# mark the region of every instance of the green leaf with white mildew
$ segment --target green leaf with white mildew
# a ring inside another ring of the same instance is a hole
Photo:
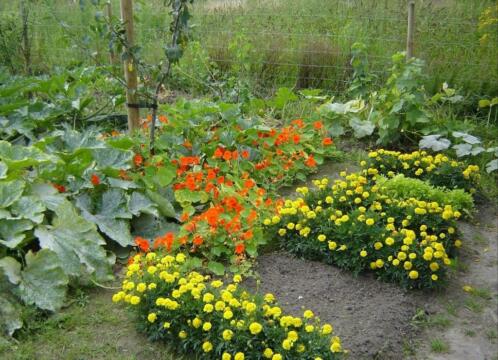
[[[95,276],[98,281],[105,281],[112,278],[112,273],[111,269],[112,261],[107,257],[107,253],[103,247],[106,243],[97,230],[95,225],[81,217],[71,203],[64,201],[55,211],[56,215],[53,221],[52,225],[41,225],[36,228],[35,235],[38,239],[41,247],[49,249],[53,251],[59,256],[66,274],[73,276],[79,276],[86,272]]]
[[[0,259],[0,290],[5,291],[6,288],[10,288],[12,285],[16,285],[20,283],[21,279],[21,264],[17,260],[9,256],[7,256]],[[8,281],[9,285],[5,285],[6,280]]]
[[[146,190],[146,194],[157,206],[159,211],[163,216],[171,218],[176,218],[177,216],[175,209],[172,204],[167,198],[156,192],[150,190]]]
[[[419,143],[419,148],[422,149],[430,149],[434,151],[440,151],[448,149],[451,145],[451,141],[445,138],[438,134],[434,134],[436,135],[429,135],[422,137],[422,138]]]
[[[113,188],[103,193],[99,203],[94,206],[92,198],[89,194],[83,194],[76,198],[76,205],[82,212],[83,217],[89,221],[95,223],[103,233],[124,247],[133,244],[133,240],[130,232],[129,223],[126,219],[131,219],[132,215],[127,206],[128,201],[125,193],[121,189]]]
[[[30,305],[33,304],[42,309],[51,311],[55,311],[61,308],[65,299],[68,282],[68,277],[64,272],[62,263],[56,253],[47,249],[43,249],[34,254],[31,251],[26,254],[26,266],[21,273],[21,281],[19,287],[19,292],[20,296],[25,303]]]
[[[10,297],[4,296],[7,294],[0,294],[0,330],[3,330],[8,336],[12,336],[16,330],[20,329],[23,325],[20,306]]]
[[[24,219],[0,219],[0,244],[12,249],[17,248],[26,238],[27,232],[33,228],[35,224],[32,221]]]
[[[0,179],[5,179],[7,176],[8,167],[7,164],[1,161],[0,162]]]
[[[369,121],[368,120],[364,121],[363,121],[356,117],[354,117],[350,119],[349,124],[353,130],[354,132],[354,136],[357,138],[363,138],[363,137],[372,135],[375,129],[375,125]]]
[[[55,162],[59,160],[56,157],[45,153],[34,147],[28,147],[17,145],[13,145],[6,141],[0,141],[0,158],[8,167],[12,171],[48,162]]]
[[[46,207],[38,197],[34,196],[23,196],[12,205],[10,210],[13,216],[20,219],[25,219],[33,221],[35,223],[40,224],[43,220],[45,216]]]
[[[11,205],[21,197],[25,187],[26,183],[21,180],[14,180],[12,181],[0,181],[0,208],[5,208]]]
[[[145,213],[156,216],[159,216],[156,206],[148,197],[137,191],[134,191],[131,196],[128,204],[130,212],[137,217],[141,213]]]
[[[92,153],[95,161],[100,169],[129,169],[131,166],[131,161],[133,156],[133,152],[129,151],[112,148],[99,148],[93,150]]]

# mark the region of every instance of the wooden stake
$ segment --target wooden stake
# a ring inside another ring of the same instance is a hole
[[[415,21],[415,0],[409,0],[408,3],[408,20],[407,37],[406,52],[406,56],[407,60],[413,57],[414,51],[414,43]]]
[[[117,60],[115,52],[114,53],[114,48],[111,46],[109,49],[109,57],[111,65],[115,65],[117,64]],[[112,14],[113,16],[112,10],[112,6],[111,1],[108,1],[106,4],[106,14],[109,21],[110,23],[112,20]]]
[[[128,120],[128,125],[129,133],[139,128],[140,117],[136,94],[137,88],[137,73],[135,64],[133,63],[133,59],[128,56],[124,56],[123,61],[124,73],[127,86],[126,93]],[[125,51],[128,51],[134,44],[133,19],[133,0],[121,0],[120,4],[121,6],[121,19],[125,27],[126,43],[126,47]]]

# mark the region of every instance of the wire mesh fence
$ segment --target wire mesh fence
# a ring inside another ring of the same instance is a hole
[[[331,0],[326,2],[315,0],[194,0],[191,35],[193,40],[185,52],[183,71],[194,77],[205,78],[215,70],[219,73],[229,73],[257,84],[262,88],[273,89],[281,86],[324,87],[339,91],[343,89],[351,77],[351,46],[358,41],[366,44],[370,71],[380,79],[385,77],[391,65],[391,55],[406,48],[408,0]],[[435,90],[445,81],[468,92],[498,94],[498,68],[497,23],[482,27],[484,11],[497,6],[493,0],[416,0],[415,8],[414,56],[425,60],[429,90]],[[57,67],[108,62],[108,43],[99,34],[95,24],[95,16],[100,7],[93,7],[90,1],[71,1],[53,0],[33,4],[30,10],[29,25],[32,64],[35,71],[44,72]],[[136,26],[136,40],[146,61],[155,62],[164,57],[163,46],[168,36],[169,13],[162,1],[135,2]],[[0,45],[1,61],[15,53],[10,47],[20,43],[19,33],[11,29],[20,23],[19,0],[0,6]],[[119,1],[113,0],[111,4],[115,14],[119,14]],[[488,34],[487,42],[481,41]]]

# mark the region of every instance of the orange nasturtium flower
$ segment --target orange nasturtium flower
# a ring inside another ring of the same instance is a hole
[[[91,182],[94,186],[98,186],[100,183],[100,179],[98,175],[94,174],[91,177]]]
[[[134,161],[135,166],[139,167],[140,166],[143,164],[143,157],[139,154],[135,154],[133,158],[133,163]]]
[[[135,239],[135,243],[139,248],[141,251],[145,252],[149,251],[150,246],[148,240],[145,239],[139,236],[138,235]]]
[[[323,139],[322,144],[326,146],[331,145],[333,144],[333,140],[329,137],[327,137]]]
[[[305,160],[305,165],[309,167],[314,167],[316,166],[316,162],[313,156],[314,155],[309,155],[306,161]]]
[[[240,243],[236,245],[235,250],[235,254],[240,255],[244,253],[245,249],[245,245],[242,243]]]

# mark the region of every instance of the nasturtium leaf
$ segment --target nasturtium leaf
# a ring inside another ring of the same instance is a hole
[[[478,106],[481,108],[489,107],[491,105],[491,101],[487,99],[483,99],[479,100]]]
[[[6,208],[10,206],[21,197],[25,187],[26,183],[21,180],[14,180],[12,181],[0,181],[0,208]]]
[[[26,232],[34,228],[34,224],[32,221],[24,219],[0,219],[0,245],[3,245],[9,248],[14,249],[23,242],[26,238]]]
[[[174,165],[170,164],[166,164],[162,167],[158,168],[157,173],[154,177],[154,181],[158,184],[163,187],[165,187],[171,183],[176,176],[176,168]]]
[[[21,281],[19,287],[20,298],[27,304],[33,304],[42,309],[51,311],[55,311],[61,308],[65,299],[68,282],[68,278],[63,269],[63,265],[56,253],[48,249],[42,249],[35,254],[30,251],[25,255],[26,265],[21,274]]]
[[[214,273],[216,275],[220,276],[224,275],[225,271],[225,266],[222,264],[218,262],[214,261],[209,261],[208,265],[208,269]]]
[[[130,138],[126,136],[122,136],[118,137],[114,137],[107,140],[106,143],[110,146],[117,149],[126,150],[130,150],[135,144],[135,142]]]
[[[12,336],[16,330],[20,329],[23,325],[20,306],[14,301],[9,298],[7,298],[6,294],[0,294],[0,330],[3,329],[8,336]]]
[[[204,203],[208,201],[209,197],[207,193],[203,191],[193,191],[186,189],[183,189],[175,191],[175,199],[180,203],[195,203],[199,202]]]
[[[35,235],[37,237],[42,248],[47,248],[57,253],[62,263],[64,271],[69,275],[74,276],[78,276],[82,274],[82,270],[86,270],[86,273],[93,274],[99,281],[112,279],[111,262],[108,258],[104,248],[105,242],[103,238],[98,233],[95,225],[81,217],[71,203],[64,201],[55,211],[56,215],[53,221],[52,225],[41,225],[36,228]]]
[[[445,138],[441,137],[442,136],[437,134],[435,135],[429,135],[422,137],[422,138],[419,142],[419,148],[422,149],[430,149],[437,152],[440,151],[448,149],[451,145],[451,141]]]

